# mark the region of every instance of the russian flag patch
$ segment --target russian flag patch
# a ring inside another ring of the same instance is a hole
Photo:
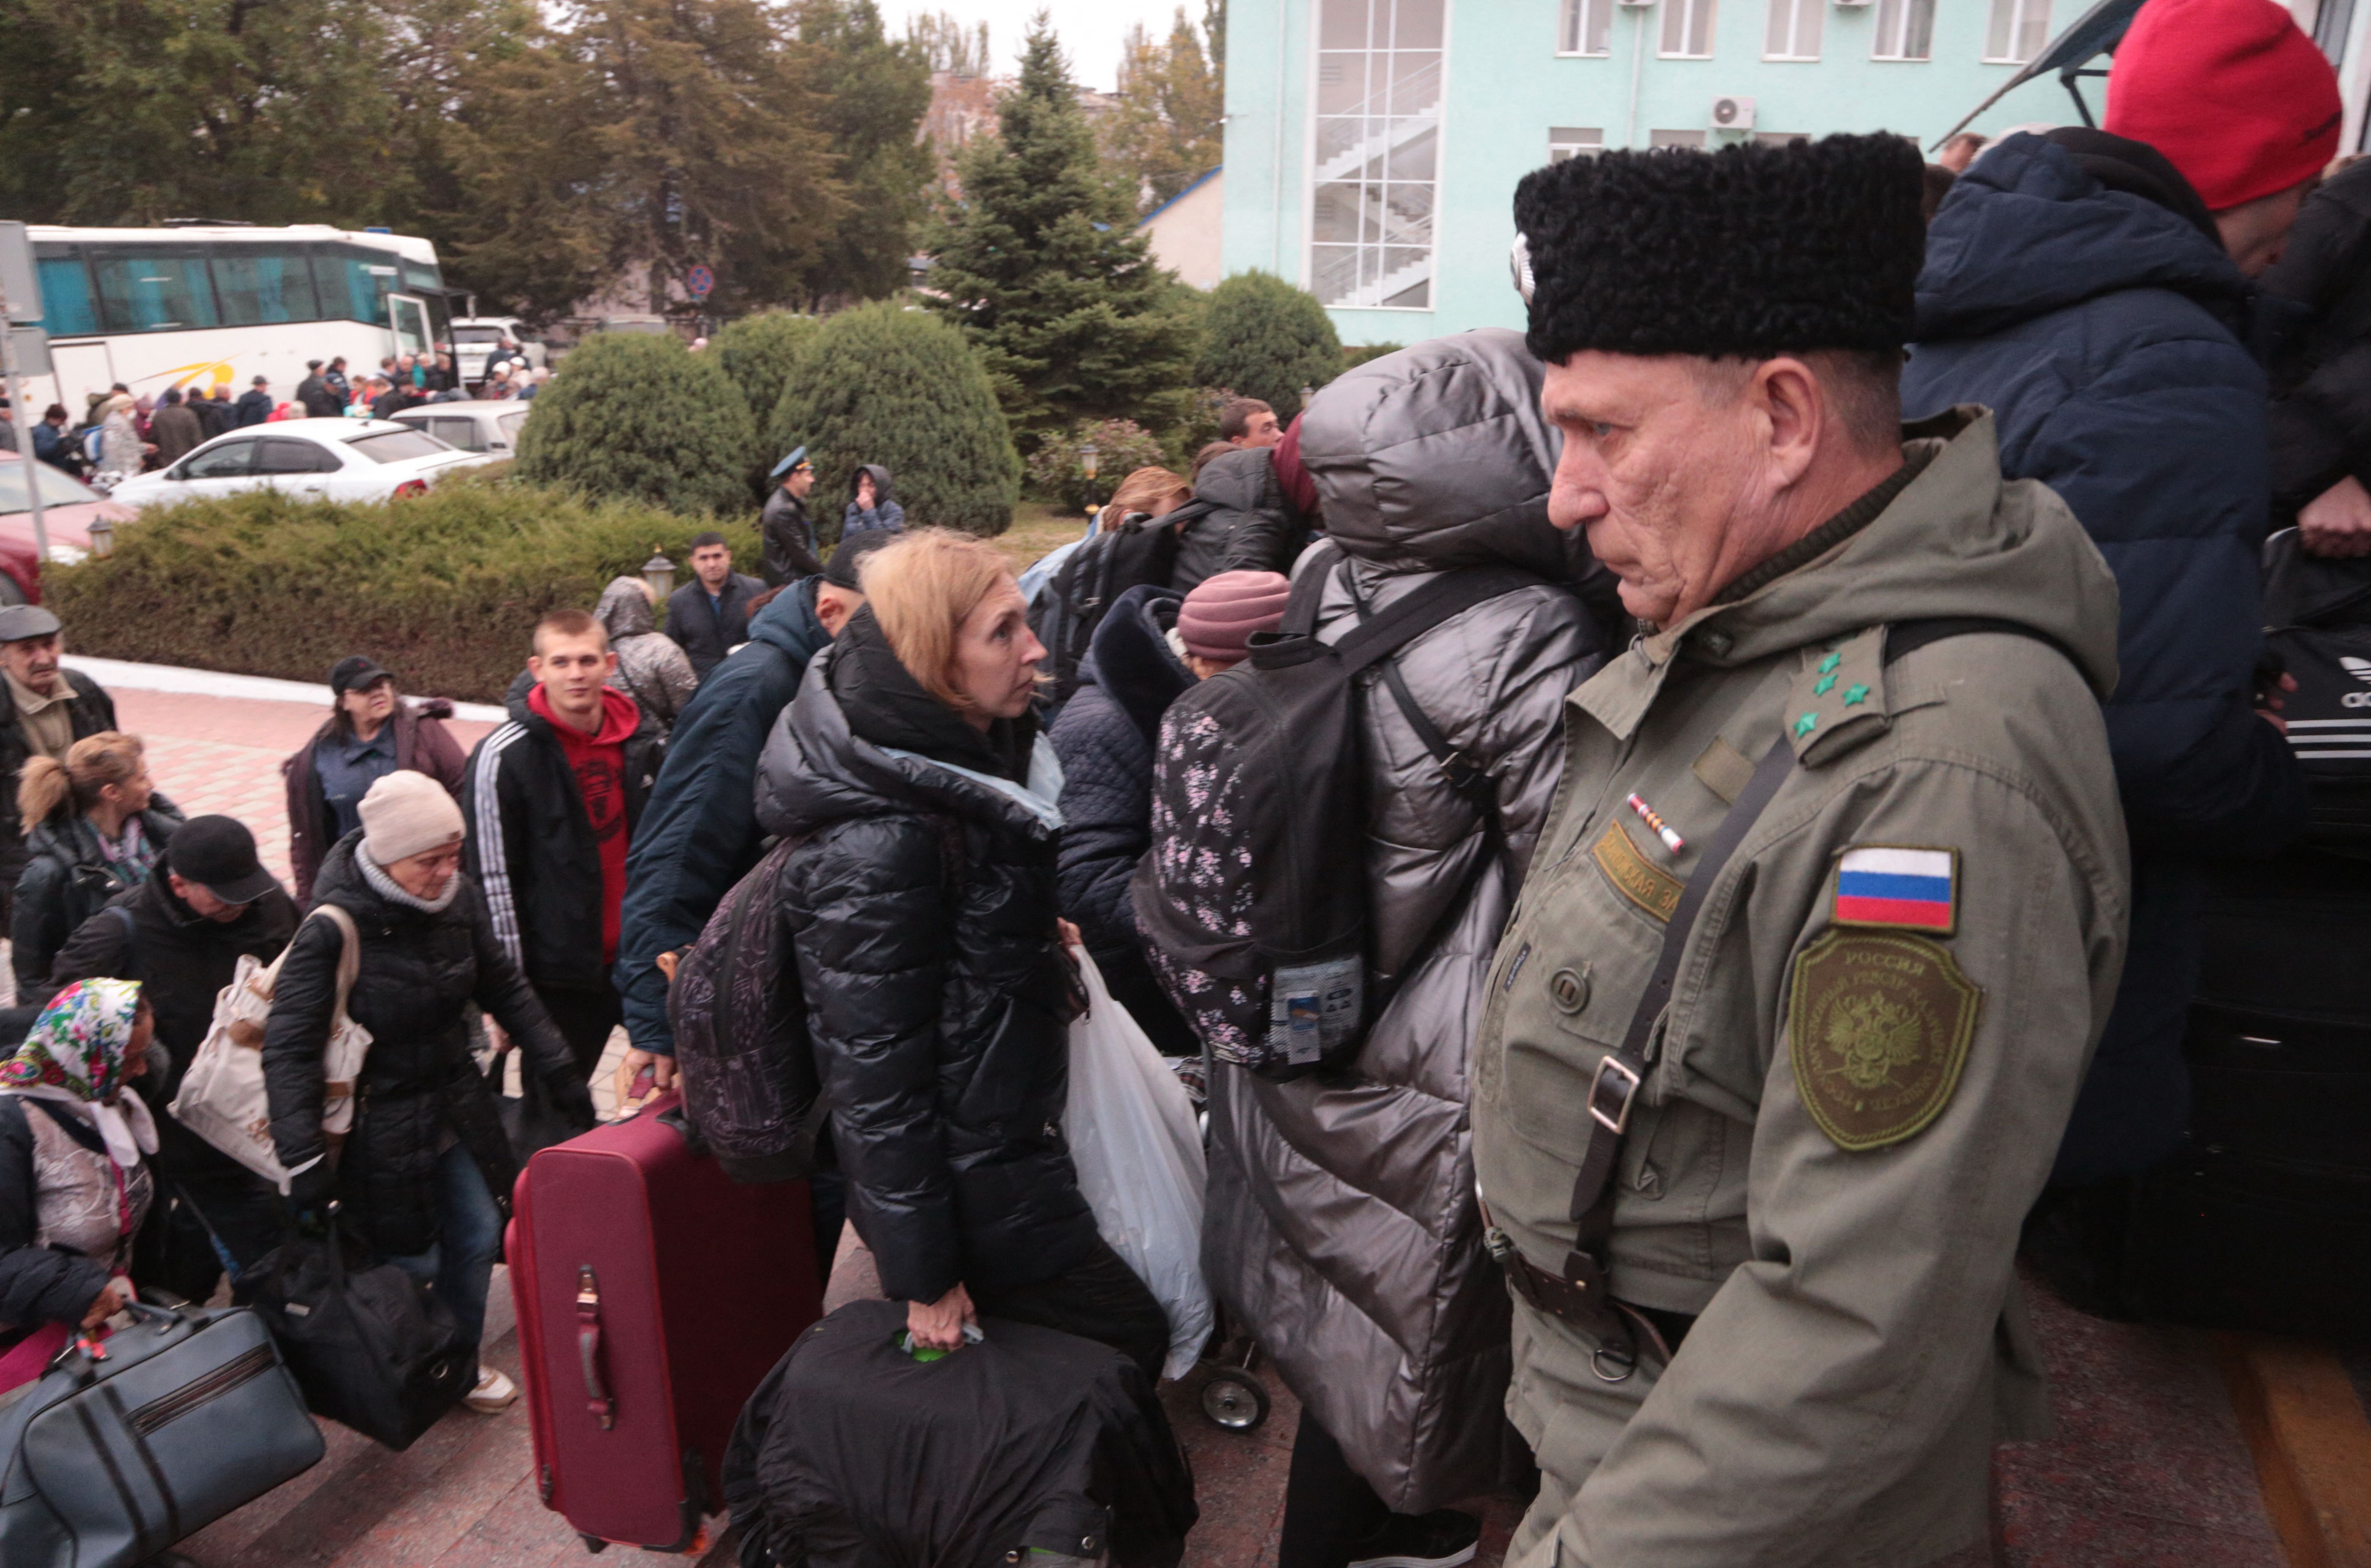
[[[1845,850],[1839,863],[1833,921],[1841,926],[1916,930],[1949,936],[1956,928],[1956,850],[1926,847],[1860,847]]]

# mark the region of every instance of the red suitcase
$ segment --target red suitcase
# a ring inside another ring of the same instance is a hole
[[[535,1154],[519,1179],[507,1242],[540,1496],[597,1551],[611,1541],[683,1552],[702,1542],[701,1515],[721,1505],[720,1461],[746,1399],[821,1309],[806,1184],[736,1185],[665,1116],[680,1101],[671,1093],[638,1114]]]

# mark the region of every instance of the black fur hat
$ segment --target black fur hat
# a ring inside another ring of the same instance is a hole
[[[1898,351],[1910,338],[1926,234],[1920,209],[1923,161],[1914,143],[1887,133],[1696,150],[1611,151],[1536,169],[1521,182],[1515,199],[1517,282],[1529,303],[1528,347],[1542,360],[1558,363],[1575,351],[1754,358],[1822,350]]]

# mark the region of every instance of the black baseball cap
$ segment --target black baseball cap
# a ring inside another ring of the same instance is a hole
[[[171,873],[202,887],[226,903],[239,905],[250,904],[279,886],[275,878],[260,866],[253,836],[245,824],[226,815],[202,815],[187,820],[175,830],[167,845],[166,859]]]
[[[353,690],[364,690],[383,679],[394,679],[392,674],[368,656],[357,654],[345,657],[331,667],[328,682],[335,698]]]
[[[840,544],[830,558],[822,575],[826,582],[853,592],[862,592],[859,565],[863,557],[901,536],[898,533],[888,530],[873,529],[864,531]]]

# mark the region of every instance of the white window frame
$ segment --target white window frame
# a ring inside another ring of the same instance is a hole
[[[1711,59],[1717,43],[1717,0],[1661,0],[1657,57],[1668,59]],[[1701,33],[1701,49],[1693,50],[1685,48],[1692,36]],[[1667,46],[1676,32],[1683,47],[1676,51]]]
[[[1875,26],[1870,58],[1875,61],[1903,63],[1926,63],[1931,61],[1937,0],[1876,0]],[[1907,52],[1914,24],[1923,12],[1925,29],[1925,52]]]
[[[1648,147],[1677,147],[1704,149],[1709,146],[1709,133],[1702,129],[1683,128],[1649,130]]]
[[[1455,20],[1455,0],[1439,0],[1442,13],[1439,66],[1441,92],[1433,119],[1434,154],[1428,303],[1420,305],[1366,304],[1355,301],[1325,302],[1328,310],[1373,310],[1432,315],[1440,309],[1441,194],[1448,139],[1445,102]],[[1307,8],[1309,34],[1306,128],[1301,167],[1303,185],[1301,202],[1302,286],[1316,294],[1319,243],[1315,234],[1315,200],[1323,183],[1315,179],[1319,121],[1320,70],[1325,52],[1322,48],[1324,0],[1313,0]],[[1340,248],[1336,242],[1325,242],[1325,249]],[[1353,242],[1362,248],[1368,242]]]
[[[1827,0],[1768,0],[1768,18],[1765,23],[1763,58],[1767,61],[1792,63],[1816,63],[1822,56],[1823,24]],[[1771,49],[1771,34],[1777,30],[1780,17],[1786,17],[1786,49],[1781,52]],[[1805,31],[1810,35],[1808,52],[1803,48]]]
[[[1560,0],[1556,53],[1559,57],[1602,58],[1610,55],[1612,22],[1616,0]],[[1593,21],[1598,21],[1606,47],[1596,49],[1587,47]]]
[[[1604,151],[1605,144],[1603,129],[1581,127],[1551,127],[1548,139],[1548,163],[1556,164],[1579,156],[1590,156]]]
[[[1991,0],[1987,18],[1983,61],[1987,63],[2025,64],[2049,42],[2053,0]],[[2031,52],[2019,53],[2019,40],[2038,13],[2040,39]],[[2003,33],[2007,44],[2004,52],[1995,52],[1994,39],[2005,16],[2007,24]]]

